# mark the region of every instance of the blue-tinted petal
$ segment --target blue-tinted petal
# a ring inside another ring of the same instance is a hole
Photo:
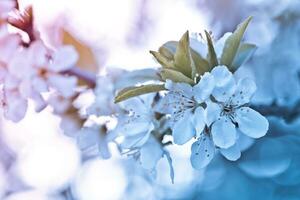
[[[128,149],[133,148],[140,147],[145,144],[148,140],[150,136],[150,131],[145,131],[145,132],[132,136],[128,136],[124,138],[124,139],[120,145],[122,149]]]
[[[241,151],[240,150],[239,145],[240,144],[236,143],[234,145],[226,149],[221,148],[220,151],[222,155],[226,158],[231,161],[235,161],[239,159],[241,155]]]
[[[263,136],[267,133],[269,125],[268,121],[266,118],[256,111],[248,107],[242,107],[236,111],[236,120],[238,124],[239,129],[245,134],[250,137],[255,138],[259,138]]]
[[[244,78],[240,80],[239,81],[236,90],[232,98],[232,103],[235,105],[243,105],[250,102],[250,100],[254,94],[257,88],[255,82],[250,78]]]
[[[208,126],[209,126],[220,117],[221,113],[221,109],[220,105],[212,102],[207,102],[207,106],[205,110],[205,121]]]
[[[226,66],[218,66],[214,68],[211,73],[213,75],[215,82],[215,87],[212,93],[213,96],[217,101],[222,102],[226,102],[234,93],[236,89],[236,85],[235,80],[231,72],[228,70]]]
[[[212,135],[212,138],[216,146],[220,147],[221,148],[228,148],[231,146],[235,144],[237,138],[236,133],[236,129],[234,124],[230,120],[225,117],[222,117],[217,120],[217,121],[213,123],[211,131]]]
[[[221,58],[224,46],[225,46],[225,43],[229,36],[233,34],[230,32],[225,33],[216,43],[215,46],[215,51],[218,58]]]
[[[198,84],[196,84],[193,88],[193,92],[194,98],[195,98],[197,102],[203,102],[207,99],[208,99],[212,92],[214,88],[214,79],[212,75],[206,72],[201,78]]]
[[[118,122],[117,131],[121,134],[127,136],[132,136],[149,130],[153,130],[154,128],[154,126],[152,122],[151,123],[151,119],[146,116],[141,115],[137,116],[130,116],[124,115],[120,117]]]
[[[223,65],[219,65],[221,66],[216,66],[216,67],[212,69],[211,74],[214,78],[216,87],[221,87],[225,85],[227,85],[227,83],[231,82],[231,81],[233,78],[233,74],[229,71],[227,67]]]
[[[172,129],[173,130],[172,134],[174,139],[174,143],[177,144],[181,145],[186,143],[187,142],[193,137],[194,137],[196,133],[195,130],[192,120],[193,120],[193,117],[191,112],[187,112],[181,120],[177,121],[174,125]]]
[[[154,169],[157,163],[162,157],[164,152],[163,151],[160,144],[157,142],[155,138],[151,137],[150,137],[148,141],[141,147],[140,152],[140,162],[143,167],[143,168],[151,170],[152,169]]]
[[[170,170],[170,177],[173,184],[174,184],[174,179],[175,173],[174,175],[174,170],[172,162],[172,159],[169,152],[168,151],[164,151],[164,155],[166,156],[169,166]]]
[[[192,97],[192,88],[189,84],[185,83],[176,83],[169,80],[167,80],[165,84],[165,88],[169,90],[169,91],[178,92],[186,96],[187,97]]]
[[[203,131],[205,124],[204,111],[203,107],[199,106],[195,111],[194,115],[193,116],[193,123],[196,131],[196,135],[201,135],[199,134]]]
[[[198,140],[192,144],[191,151],[191,158],[190,158],[193,168],[197,169],[201,169],[205,167],[210,163],[214,156],[215,152],[215,147],[210,137],[206,134],[202,133]]]
[[[100,132],[100,129],[96,127],[84,127],[78,132],[77,137],[77,143],[80,148],[81,149],[83,150],[88,148],[97,144],[98,140],[98,132]]]

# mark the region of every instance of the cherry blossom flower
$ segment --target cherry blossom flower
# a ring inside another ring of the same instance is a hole
[[[161,130],[162,126],[160,120],[155,119],[155,113],[152,106],[153,106],[155,96],[151,94],[147,94],[140,97],[127,100],[120,105],[123,108],[127,111],[127,115],[121,114],[118,118],[118,124],[115,130],[119,135],[123,140],[120,144],[121,152],[128,155],[132,156],[134,159],[138,160],[143,168],[152,172],[155,172],[155,168],[158,161],[164,156],[166,156],[170,165],[171,177],[173,179],[173,172],[170,155],[164,150],[160,140],[161,134],[165,129]]]
[[[74,94],[77,83],[77,79],[75,77],[71,77],[63,75],[62,72],[75,66],[78,55],[72,47],[67,46],[60,48],[56,51],[50,55],[49,51],[41,41],[34,41],[28,49],[23,48],[16,52],[11,60],[8,65],[8,71],[14,78],[18,80],[19,84],[19,90],[23,98],[27,99],[29,98],[33,99],[36,104],[36,111],[41,111],[47,105],[41,94],[41,93],[49,91],[50,87],[55,89],[63,96],[67,98],[72,96]]]
[[[255,83],[250,78],[243,78],[237,81],[234,78],[233,74],[224,66],[218,66],[213,69],[211,73],[214,77],[215,87],[212,93],[213,100],[206,102],[207,106],[205,110],[206,129],[201,134],[197,141],[192,146],[192,151],[191,162],[195,168],[201,168],[206,166],[211,160],[215,151],[215,146],[219,148],[221,153],[229,160],[237,160],[241,154],[241,150],[239,146],[239,138],[245,138],[242,134],[252,138],[259,138],[265,135],[268,129],[268,120],[256,111],[247,106],[256,89]]]
[[[147,141],[158,122],[154,117],[154,113],[152,109],[153,95],[149,95],[142,97],[130,99],[124,102],[120,105],[128,114],[121,114],[118,118],[118,124],[115,131],[116,131],[121,135],[125,137],[121,144],[121,149],[134,149],[143,146]]]
[[[214,87],[214,83],[213,78],[209,73],[205,73],[201,78],[198,84],[194,86],[184,83],[174,83],[168,80],[165,85],[168,92],[163,98],[159,104],[156,109],[158,112],[163,113],[170,114],[171,125],[173,138],[176,144],[184,144],[190,140],[193,137],[201,133],[205,125],[204,116],[204,108],[200,105],[205,102],[210,95]]]

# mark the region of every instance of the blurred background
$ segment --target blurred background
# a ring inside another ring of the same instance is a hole
[[[232,163],[219,157],[206,169],[196,172],[191,166],[189,161],[190,144],[170,147],[175,171],[175,185],[170,182],[167,162],[161,161],[158,165],[158,174],[154,181],[136,163],[119,155],[112,145],[113,157],[109,160],[103,160],[98,156],[83,159],[74,139],[65,135],[59,125],[61,120],[48,109],[36,115],[32,105],[25,119],[17,124],[3,120],[1,122],[0,147],[0,200],[82,200],[151,199],[300,199],[300,140],[299,136],[300,122],[298,115],[283,120],[284,111],[278,116],[269,117],[271,128],[267,136],[253,145],[249,143],[240,161]],[[20,6],[33,5],[35,22],[41,32],[55,40],[55,29],[62,26],[87,45],[92,47],[97,56],[99,67],[120,68],[131,70],[158,66],[148,51],[155,50],[166,41],[179,39],[186,30],[193,32],[201,32],[205,29],[211,31],[216,39],[226,33],[234,30],[237,25],[249,15],[255,16],[245,37],[248,41],[256,43],[259,47],[253,59],[241,69],[242,73],[254,74],[258,85],[258,92],[253,101],[260,105],[270,105],[275,102],[288,110],[293,108],[300,99],[299,71],[300,51],[299,0],[121,0],[62,0],[58,1],[36,0],[20,0]]]

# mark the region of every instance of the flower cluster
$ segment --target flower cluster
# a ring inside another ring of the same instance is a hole
[[[0,2],[0,11],[3,10],[0,26],[0,64],[1,106],[7,119],[17,122],[24,118],[28,105],[29,100],[35,102],[35,111],[40,112],[48,105],[52,106],[54,113],[62,117],[61,126],[65,133],[76,137],[79,147],[85,152],[95,152],[106,159],[112,156],[108,143],[114,143],[120,152],[138,161],[144,169],[156,174],[156,165],[162,158],[166,158],[170,170],[170,177],[174,182],[174,174],[171,155],[167,147],[172,144],[183,145],[193,140],[191,147],[191,163],[196,170],[207,166],[218,151],[229,160],[234,161],[240,157],[243,150],[243,141],[264,136],[268,130],[268,123],[267,119],[250,107],[249,103],[256,90],[256,83],[250,77],[238,77],[235,72],[250,58],[256,49],[255,45],[242,42],[242,38],[251,18],[245,21],[232,33],[226,33],[219,41],[214,41],[212,34],[205,31],[205,35],[185,33],[180,40],[167,42],[156,51],[149,51],[162,67],[158,69],[148,69],[132,71],[103,69],[104,75],[90,78],[84,73],[79,74],[76,65],[82,61],[75,48],[78,42],[74,45],[61,45],[51,48],[44,41],[34,26],[32,7],[28,8],[22,13],[16,5]],[[92,88],[94,101],[90,105],[79,106],[75,104],[91,92]],[[79,87],[78,79],[86,77],[88,83],[83,87]],[[9,31],[8,26],[14,26],[17,30],[13,32]],[[86,52],[90,56],[90,49],[83,47]]]
[[[157,110],[170,115],[172,134],[174,139],[174,143],[181,145],[186,143],[194,137],[197,139],[192,146],[192,152],[191,161],[193,166],[197,169],[205,167],[212,159],[217,148],[228,160],[237,160],[240,156],[239,140],[242,134],[252,138],[258,138],[264,136],[268,129],[268,121],[264,117],[254,110],[248,107],[250,100],[256,89],[254,81],[249,78],[244,78],[237,80],[232,73],[228,70],[226,66],[217,66],[209,73],[205,73],[197,84],[193,86],[183,83],[175,83],[167,81],[166,86],[168,93],[163,97]]]
[[[239,159],[244,148],[244,141],[250,141],[254,138],[260,138],[267,133],[269,126],[268,120],[258,112],[249,107],[251,99],[256,90],[256,85],[253,79],[247,76],[240,76],[234,73],[238,68],[250,58],[256,49],[255,45],[241,42],[243,34],[251,18],[240,25],[234,33],[227,33],[219,40],[214,42],[210,33],[205,32],[206,39],[200,34],[193,34],[185,33],[179,42],[168,42],[159,48],[158,52],[150,51],[162,67],[158,72],[161,78],[152,80],[156,83],[126,88],[120,91],[115,99],[116,103],[123,101],[128,114],[119,116],[117,130],[123,137],[121,144],[121,149],[125,149],[139,160],[144,167],[153,169],[158,161],[163,156],[164,138],[168,135],[172,135],[172,142],[178,145],[184,145],[193,139],[194,142],[191,147],[191,164],[196,169],[204,168],[210,163],[217,151],[229,160],[234,161]],[[150,101],[143,98],[146,93],[158,92],[155,99]],[[148,147],[147,143],[155,141],[156,145],[152,144],[152,153],[142,150]],[[166,126],[161,128],[161,118]],[[145,153],[149,154],[146,161]]]
[[[32,22],[32,10],[28,9],[23,17],[18,10],[13,10],[15,6],[8,6],[14,1],[3,1],[0,6],[1,9],[7,10],[7,13],[16,12],[20,15],[20,19],[12,17],[8,18],[8,14],[3,15],[3,20],[10,19],[2,22],[0,28],[0,41],[1,45],[0,49],[1,55],[0,59],[1,73],[0,77],[1,91],[1,107],[6,118],[15,122],[19,121],[25,116],[29,98],[35,102],[37,112],[41,111],[48,105],[42,93],[48,92],[52,89],[58,92],[64,97],[68,98],[75,94],[75,89],[77,85],[77,78],[63,74],[75,66],[78,58],[77,51],[71,46],[63,46],[51,49],[38,37],[38,33],[31,28]],[[9,21],[18,28],[22,29],[15,32],[8,31]],[[21,34],[25,29],[30,37],[30,42],[25,42]]]

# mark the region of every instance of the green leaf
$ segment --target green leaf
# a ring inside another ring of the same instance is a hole
[[[253,44],[246,43],[242,43],[239,48],[235,58],[232,65],[232,68],[235,70],[240,67],[240,66],[248,61],[252,56],[256,50],[257,48],[257,46]]]
[[[216,66],[218,65],[218,61],[216,53],[214,48],[212,39],[210,35],[207,31],[205,31],[206,39],[207,39],[208,51],[208,58],[209,68],[211,69]]]
[[[204,58],[201,55],[191,48],[190,49],[191,59],[193,60],[195,67],[196,74],[197,73],[201,75],[206,72],[210,70],[208,61]],[[178,42],[174,41],[169,41],[162,46],[166,48],[173,54],[175,54],[177,45],[178,45]]]
[[[178,43],[176,50],[176,52],[174,56],[175,66],[178,70],[188,77],[191,77],[192,73],[191,62],[190,50],[189,45],[189,35],[188,30],[182,37]]]
[[[240,24],[231,36],[226,40],[222,54],[221,59],[221,63],[222,65],[226,65],[229,69],[232,69],[232,65],[237,53],[243,36],[248,25],[252,18],[253,17],[248,17],[244,22]]]
[[[159,63],[164,67],[170,67],[170,68],[174,67],[174,61],[172,60],[170,60],[162,55],[161,53],[154,51],[150,51],[150,52],[155,58],[158,62]]]
[[[171,80],[175,82],[184,82],[190,84],[194,84],[194,81],[190,78],[186,76],[182,73],[178,71],[171,69],[163,68],[165,69],[162,69],[160,73],[162,77],[163,80],[167,80],[167,79]]]
[[[123,90],[119,91],[116,97],[115,98],[115,103],[118,103],[127,99],[137,96],[149,93],[163,91],[161,90],[165,90],[165,89],[164,85],[150,84],[148,85],[136,86],[124,88]]]
[[[202,57],[202,56],[192,49],[190,50],[191,52],[191,56],[193,60],[195,66],[196,72],[197,73],[200,75],[204,74],[206,72],[210,71],[210,69],[208,61]]]

